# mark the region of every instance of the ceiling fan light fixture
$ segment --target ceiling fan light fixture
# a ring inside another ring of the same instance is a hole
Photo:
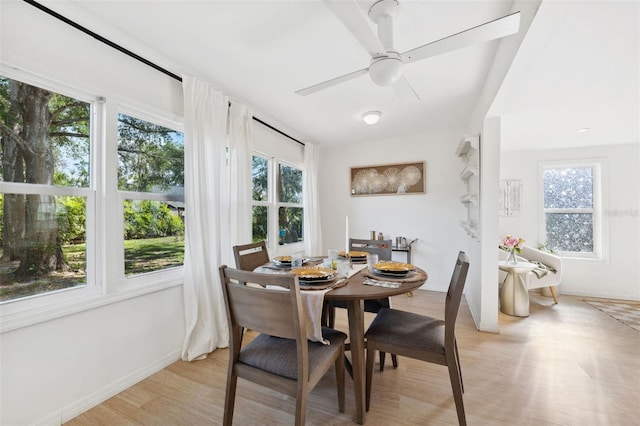
[[[390,86],[402,76],[402,68],[403,64],[400,59],[392,57],[384,57],[373,60],[369,67],[369,74],[372,81],[379,86]]]
[[[369,125],[373,125],[377,123],[380,119],[381,113],[380,111],[369,111],[364,113],[362,117],[364,122]]]

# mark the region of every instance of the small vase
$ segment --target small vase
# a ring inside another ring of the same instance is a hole
[[[507,264],[513,265],[517,264],[518,260],[517,261],[515,250],[509,252],[509,255],[506,261]]]

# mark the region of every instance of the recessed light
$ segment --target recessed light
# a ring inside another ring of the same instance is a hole
[[[590,128],[586,127],[582,128],[580,128],[576,130],[576,132],[581,133],[587,132],[591,130]]]
[[[369,111],[367,112],[362,115],[364,122],[369,125],[371,125],[376,124],[379,120],[381,115],[381,111]]]

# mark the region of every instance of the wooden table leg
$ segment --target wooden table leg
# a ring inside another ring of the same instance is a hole
[[[351,352],[356,409],[356,420],[358,424],[364,424],[365,420],[365,355],[364,332],[364,304],[363,300],[349,300],[348,305],[349,337],[351,345]]]

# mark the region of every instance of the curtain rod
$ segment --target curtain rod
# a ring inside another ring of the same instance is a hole
[[[22,0],[25,2],[71,26],[107,45],[134,59],[135,59],[180,82],[182,82],[182,78],[179,76],[123,47],[81,25],[33,0]],[[253,120],[294,141],[303,146],[306,144],[287,134],[258,118],[252,115]]]

